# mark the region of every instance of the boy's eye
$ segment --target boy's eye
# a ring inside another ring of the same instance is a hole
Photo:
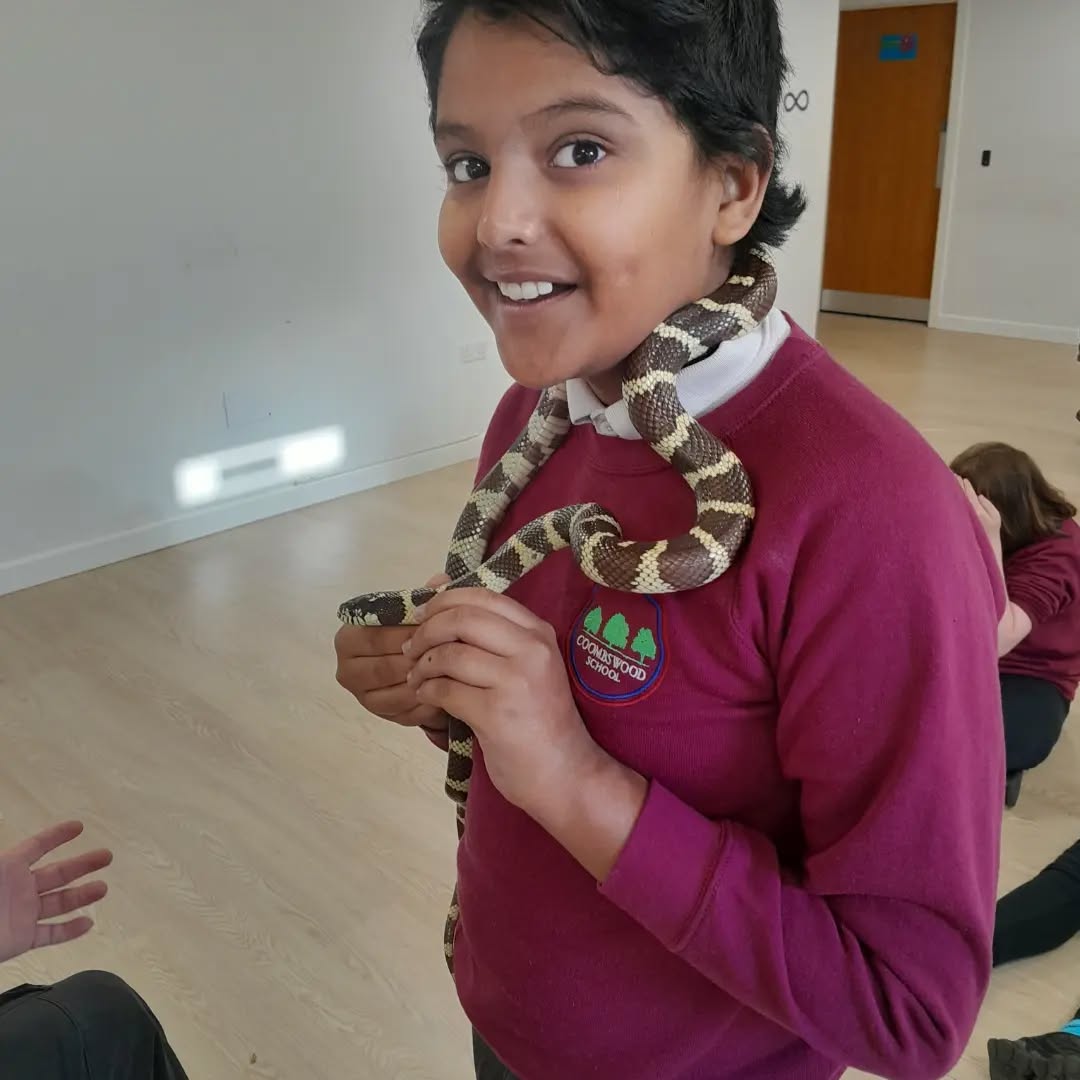
[[[566,145],[559,150],[554,159],[555,166],[561,168],[577,168],[595,165],[606,156],[606,151],[597,143],[586,140],[580,140]]]
[[[466,183],[481,179],[487,175],[489,171],[487,164],[477,157],[462,157],[450,162],[448,167],[452,178],[456,183]]]

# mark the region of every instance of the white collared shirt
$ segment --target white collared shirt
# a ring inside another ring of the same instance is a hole
[[[736,340],[723,343],[713,354],[679,372],[676,381],[676,391],[685,409],[695,418],[705,415],[749,385],[766,366],[790,335],[791,326],[781,310],[774,307],[754,331]],[[592,423],[600,434],[631,440],[641,439],[631,422],[626,403],[622,399],[606,407],[597,397],[583,378],[568,379],[566,388],[571,420],[575,424]]]

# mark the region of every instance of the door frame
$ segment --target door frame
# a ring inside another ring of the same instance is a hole
[[[943,305],[944,285],[955,200],[956,180],[960,166],[959,140],[951,136],[960,129],[965,93],[966,68],[971,26],[972,0],[956,0],[957,12],[951,88],[938,226],[935,248],[928,327],[940,330],[944,314]]]
[[[926,321],[929,328],[940,328],[944,314],[942,301],[955,197],[955,187],[959,164],[959,142],[951,136],[959,129],[963,105],[967,55],[970,33],[972,0],[839,0],[838,7],[840,11],[935,5],[939,3],[954,3],[957,9],[949,103],[948,128],[946,132],[939,211],[933,262],[931,293]],[[922,320],[922,311],[916,313],[901,303],[892,317]],[[914,304],[926,304],[915,300]]]

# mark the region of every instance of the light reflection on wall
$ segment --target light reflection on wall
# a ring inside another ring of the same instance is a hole
[[[346,456],[346,440],[341,427],[330,427],[296,435],[262,441],[182,461],[174,469],[174,487],[177,504],[188,509],[231,498],[247,495],[286,483],[292,483],[332,472],[343,464]]]

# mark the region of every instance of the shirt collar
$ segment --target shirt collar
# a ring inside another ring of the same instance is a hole
[[[786,317],[778,308],[774,308],[752,332],[732,341],[725,342],[709,356],[679,372],[676,381],[676,389],[683,406],[696,418],[708,413],[749,385],[765,367],[791,333],[791,327]],[[583,378],[574,378],[565,383],[571,422],[577,425],[591,423],[600,434],[630,440],[641,439],[631,421],[624,399],[605,407]]]

